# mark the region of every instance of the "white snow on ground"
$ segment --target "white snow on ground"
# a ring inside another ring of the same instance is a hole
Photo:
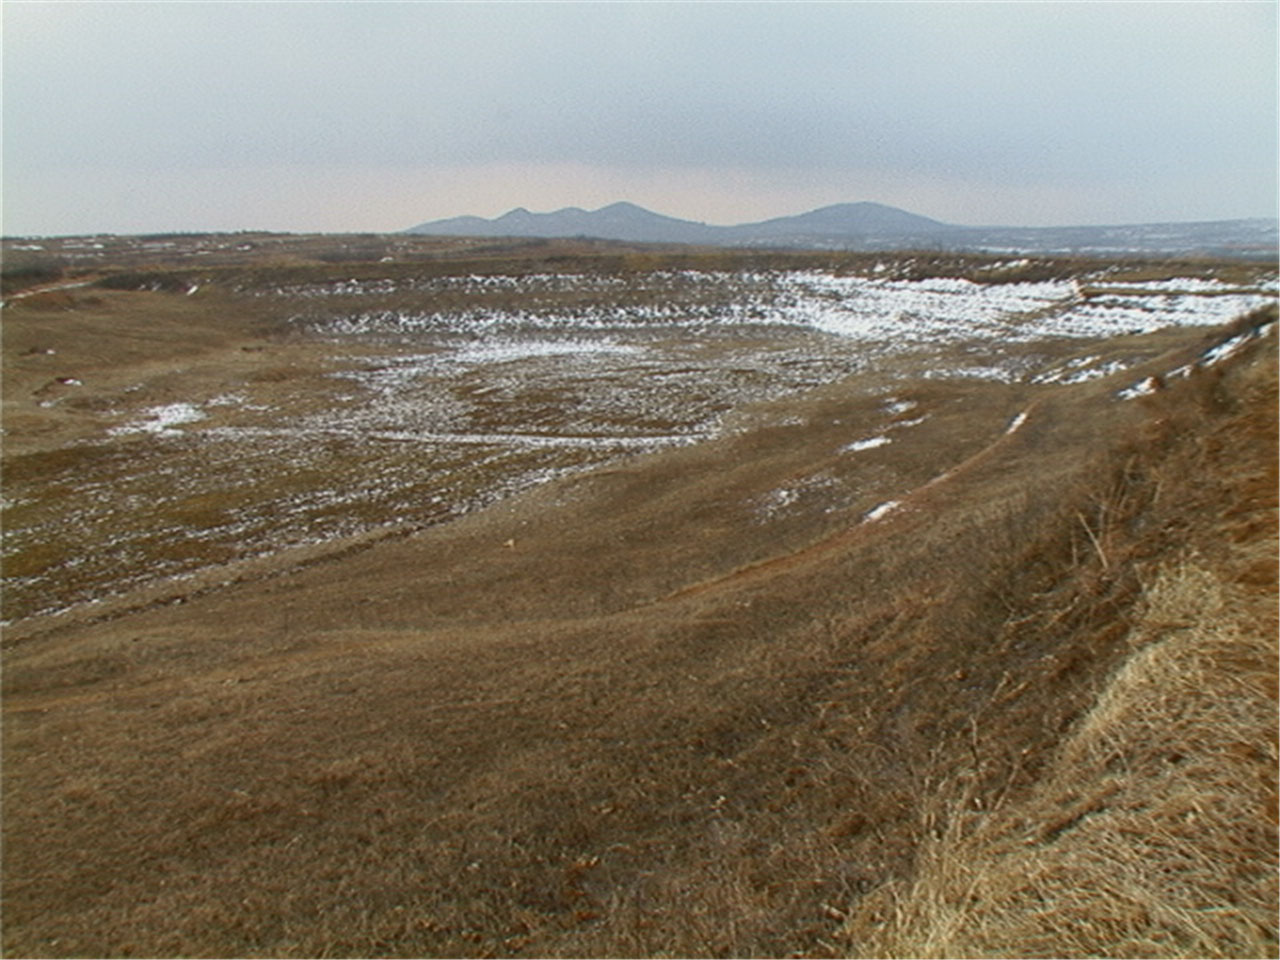
[[[880,434],[850,443],[840,448],[839,452],[859,452],[883,446],[892,442],[892,438],[885,434]],[[886,431],[898,430],[918,426],[927,420],[928,416],[921,416],[908,420],[903,420],[892,422],[885,427]],[[912,401],[904,402],[891,401],[884,406],[891,413],[903,413],[918,406]]]
[[[564,340],[501,340],[476,342],[442,358],[451,362],[476,364],[499,363],[530,358],[565,356],[581,356],[597,354],[617,355],[639,353],[641,348],[608,340],[575,338]]]
[[[108,432],[113,435],[120,435],[132,433],[149,433],[157,435],[170,436],[181,435],[182,431],[173,429],[176,425],[204,420],[206,415],[194,404],[182,402],[150,408],[146,413],[146,418],[113,429]]]
[[[1124,400],[1134,399],[1138,397],[1153,394],[1158,388],[1158,382],[1155,377],[1148,377],[1143,380],[1117,393],[1117,397]]]
[[[1085,296],[1076,280],[1027,283],[985,284],[952,277],[909,281],[837,275],[822,271],[782,271],[774,273],[695,273],[647,276],[644,281],[652,292],[687,290],[689,284],[726,294],[723,298],[681,300],[680,296],[655,296],[650,302],[606,306],[597,302],[569,312],[561,308],[540,310],[471,309],[421,313],[398,311],[354,314],[324,323],[323,330],[336,335],[390,334],[556,330],[602,331],[656,326],[666,330],[754,324],[803,327],[862,343],[880,343],[897,350],[992,338],[1019,344],[1049,337],[1087,338],[1151,332],[1173,325],[1215,325],[1273,301],[1273,297],[1191,277],[1139,286]],[[589,290],[604,283],[604,278],[535,276],[516,278],[451,278],[469,293],[501,286],[525,294],[567,283],[584,283]]]
[[[793,504],[799,499],[800,491],[794,488],[781,488],[768,493],[764,499],[763,511],[771,514],[785,509]]]
[[[1270,336],[1276,329],[1275,322],[1269,322],[1224,341],[1205,351],[1195,363],[1182,365],[1164,374],[1164,380],[1189,376],[1195,367],[1209,367],[1221,362],[1236,353],[1252,340]],[[1155,392],[1159,387],[1159,381],[1154,377],[1149,377],[1116,393],[1117,398],[1127,400]]]
[[[1019,371],[1002,366],[979,365],[967,367],[944,368],[925,371],[919,375],[926,379],[974,379],[1008,383],[1017,382],[1023,378]]]
[[[1151,292],[1207,293],[1212,294],[1245,292],[1248,288],[1228,283],[1216,278],[1195,278],[1186,277],[1157,281],[1110,281],[1103,279],[1093,280],[1094,285],[1111,290],[1137,290]],[[1275,289],[1275,281],[1271,280],[1263,284],[1264,289]]]
[[[1252,333],[1245,333],[1229,339],[1217,345],[1204,353],[1200,362],[1203,366],[1211,366],[1224,360],[1236,353],[1253,338]]]
[[[1123,360],[1115,360],[1093,367],[1101,357],[1089,356],[1072,360],[1058,368],[1032,377],[1030,382],[1038,384],[1055,384],[1070,385],[1108,376],[1125,370],[1130,364]]]
[[[881,435],[854,442],[841,448],[841,452],[858,452],[883,446],[892,442],[888,436]]]
[[[1108,336],[1129,333],[1148,333],[1171,326],[1212,326],[1227,322],[1235,317],[1273,302],[1273,298],[1254,294],[1233,294],[1213,297],[1193,295],[1157,295],[1133,296],[1108,294],[1089,298],[1087,302],[1078,305],[1058,319],[1045,322],[1040,336]]]
[[[786,293],[777,312],[776,322],[807,326],[856,340],[886,340],[934,343],[968,338],[995,323],[1002,326],[1013,317],[1061,306],[1075,296],[1074,283],[977,284],[964,279],[936,278],[918,281],[874,280],[809,271],[786,274],[779,283]]]
[[[592,289],[605,290],[623,286],[628,282],[620,277],[592,274],[543,274],[517,276],[501,274],[392,279],[386,278],[360,280],[354,279],[284,286],[265,292],[255,289],[249,292],[256,296],[268,295],[293,299],[312,299],[332,297],[384,296],[397,293],[488,292],[515,292],[526,293],[571,290],[577,292]],[[694,272],[678,273],[654,273],[651,277],[670,280],[679,276],[694,277]]]
[[[602,339],[524,340],[506,338],[502,339],[469,341],[455,349],[426,354],[402,354],[387,358],[376,368],[342,370],[331,375],[337,378],[352,380],[387,396],[392,396],[430,375],[442,372],[447,365],[483,366],[530,359],[561,358],[567,360],[636,354],[643,352],[643,348]]]
[[[780,311],[782,321],[808,325],[858,340],[890,339],[898,343],[921,342],[932,345],[976,338],[1023,342],[1050,337],[1104,337],[1123,333],[1148,332],[1175,325],[1215,325],[1273,301],[1271,297],[1254,293],[1234,293],[1212,296],[1156,292],[1081,297],[1075,281],[1003,284],[980,284],[961,279],[937,279],[918,281],[878,281],[810,272],[788,273],[780,284],[793,292],[793,300]],[[1171,280],[1171,291],[1184,290],[1185,283]]]
[[[1026,422],[1028,414],[1027,411],[1022,411],[1011,420],[1005,431],[1006,435],[1014,433]]]
[[[1094,355],[1047,370],[1038,349],[1004,349],[1045,339],[1102,338],[1181,325],[1211,327],[1274,301],[1274,281],[1253,290],[1189,278],[1128,285],[1104,280],[996,284],[956,279],[892,280],[887,265],[873,277],[838,276],[825,271],[669,272],[621,277],[559,274],[347,280],[276,292],[300,299],[297,323],[336,339],[369,337],[354,348],[340,376],[363,388],[334,392],[302,414],[240,417],[242,411],[263,411],[240,393],[153,408],[111,433],[176,437],[207,412],[230,424],[198,431],[199,443],[170,444],[145,465],[149,478],[163,472],[172,498],[233,483],[250,492],[261,471],[340,468],[324,486],[285,497],[246,495],[245,507],[225,522],[193,530],[158,512],[155,525],[133,528],[146,496],[84,485],[80,514],[59,514],[56,526],[30,526],[5,535],[17,550],[23,538],[59,537],[67,545],[82,533],[96,549],[67,555],[102,567],[102,583],[126,582],[108,570],[125,553],[184,538],[217,541],[248,557],[286,543],[312,542],[366,529],[369,523],[413,513],[421,523],[458,515],[537,481],[632,454],[715,436],[726,411],[868,370],[893,355],[914,354],[911,363],[887,365],[883,391],[900,372],[934,368],[927,376],[1072,383],[1117,372]],[[763,513],[848,509],[859,503],[857,491],[833,476],[795,480],[760,503]],[[915,409],[913,402],[887,397],[881,420],[846,450],[873,450],[922,418],[890,423]],[[901,493],[864,514],[866,521],[881,520],[906,500]],[[1227,341],[1183,369],[1214,363],[1240,346]],[[178,560],[136,576],[180,571]],[[1156,387],[1146,380],[1129,388],[1135,397]],[[127,514],[115,541],[106,529]]]
[[[894,500],[889,500],[875,507],[864,515],[863,522],[872,522],[877,521],[900,507],[900,501]]]
[[[207,401],[207,406],[243,406],[247,403],[248,399],[243,393],[228,393],[216,396]]]

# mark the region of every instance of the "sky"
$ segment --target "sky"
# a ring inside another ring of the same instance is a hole
[[[432,219],[468,214],[493,217],[519,205],[537,211],[631,201],[663,214],[720,224],[748,222],[843,202],[877,201],[956,224],[1037,226],[1274,217],[1277,213],[1277,4],[1273,2],[753,2],[89,2],[4,0],[3,17],[3,232],[12,235],[268,229],[300,232],[395,231]]]

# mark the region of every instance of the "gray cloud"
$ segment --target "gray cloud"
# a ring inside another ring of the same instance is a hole
[[[1156,206],[1155,190],[1167,191],[1167,217],[1268,215],[1275,206],[1276,129],[1275,6],[1268,3],[1112,4],[101,4],[5,3],[4,98],[6,229],[40,221],[33,188],[62,170],[69,179],[194,171],[289,168],[305,179],[309,170],[508,166],[625,170],[744,171],[836,183],[841,171],[900,181],[1053,191],[1061,206],[1064,187],[1118,197],[1132,183],[1135,209]],[[1121,207],[1109,219],[1131,218]]]

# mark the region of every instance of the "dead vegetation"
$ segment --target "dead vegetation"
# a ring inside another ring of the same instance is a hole
[[[32,633],[5,652],[3,949],[26,956],[650,956],[1275,956],[1276,357],[1274,336],[1141,400],[1117,403],[1107,382],[1040,391],[1023,427],[1006,434],[1010,416],[1031,406],[1027,387],[917,383],[913,395],[932,421],[859,466],[857,491],[840,511],[763,528],[743,505],[781,484],[837,470],[830,453],[869,412],[839,384],[784,404],[798,425],[782,429],[772,415],[723,440],[633,461],[416,535],[116,617]],[[1161,358],[1164,370],[1233,333],[1228,329]],[[871,507],[905,490],[902,506],[877,522],[861,522]]]
[[[911,876],[887,884],[860,902],[844,932],[859,956],[1276,956],[1276,533],[1275,375],[1269,355],[1262,364],[1201,388],[1197,404],[1177,394],[1150,402],[1154,418],[1141,451],[1159,495],[1141,514],[1142,539],[1108,538],[1112,566],[1132,563],[1142,585],[1125,627],[1126,652],[1085,713],[1050,752],[1046,768],[1021,798],[987,798],[962,776],[934,797]],[[1167,537],[1152,550],[1153,527]]]
[[[883,888],[860,903],[845,933],[863,956],[1273,956],[1276,949],[1274,639],[1258,629],[1274,612],[1193,561],[1160,574],[1146,592],[1144,613],[1130,636],[1135,649],[1103,689],[1097,701],[1058,750],[1045,775],[1023,800],[984,811],[965,794],[946,811],[946,827],[924,835],[912,877]]]

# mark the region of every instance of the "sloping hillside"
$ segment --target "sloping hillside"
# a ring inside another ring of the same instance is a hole
[[[861,956],[1275,956],[1277,825],[1276,384],[1273,352],[1268,351],[1198,396],[1164,395],[1150,405],[1153,422],[1103,507],[1111,508],[1092,540],[1101,572],[1134,562],[1141,592],[1122,618],[1126,652],[1078,719],[1065,731],[1041,772],[1022,794],[981,792],[971,770],[961,774],[927,811],[913,871],[859,901],[843,934]],[[1130,512],[1135,467],[1156,489],[1143,510]],[[972,718],[977,771],[992,761],[978,747],[986,717]],[[1146,536],[1118,537],[1104,533],[1117,521],[1137,526]]]
[[[4,952],[29,956],[1183,955],[1275,955],[1276,316],[1272,307],[1227,327],[1176,332],[1122,376],[1036,384],[955,378],[885,381],[894,392],[869,393],[858,376],[752,405],[719,436],[579,473],[443,525],[276,560],[273,569],[216,586],[196,578],[151,600],[28,626],[6,637],[4,678]],[[835,454],[872,423],[887,436],[852,466]],[[833,476],[858,486],[859,496],[833,505],[811,494]]]

